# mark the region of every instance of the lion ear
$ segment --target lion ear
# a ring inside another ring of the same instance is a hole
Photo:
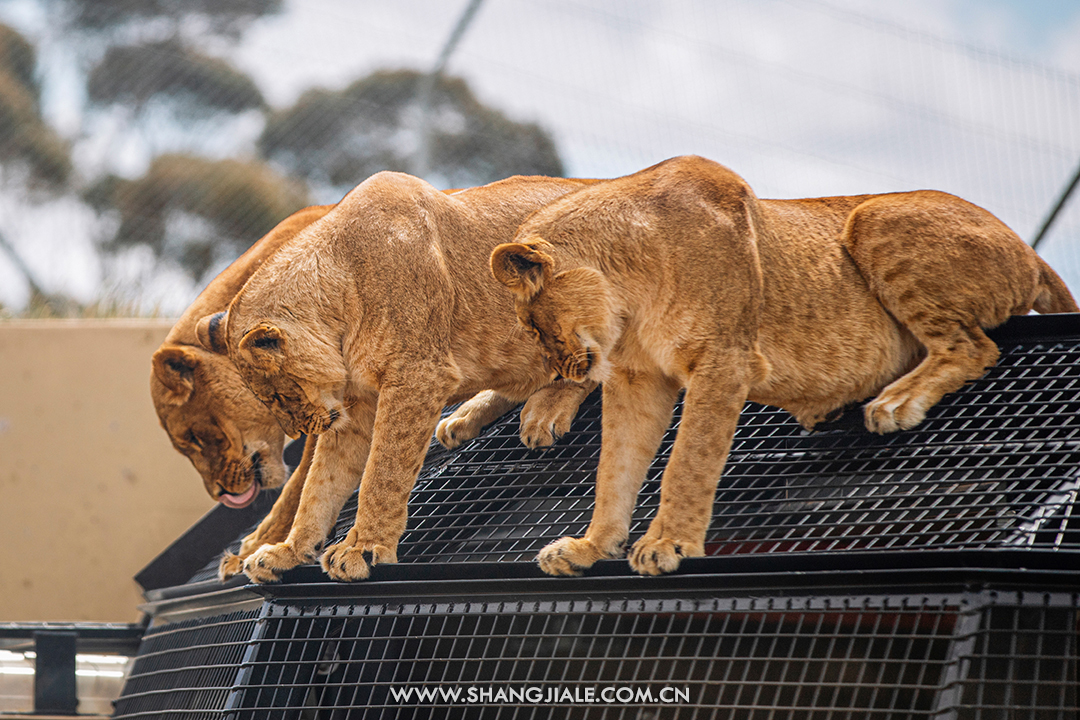
[[[152,358],[152,372],[165,388],[166,392],[165,400],[168,404],[181,405],[189,399],[194,389],[194,373],[199,361],[196,352],[190,348],[180,346],[162,347],[155,352]]]
[[[226,312],[219,312],[201,318],[196,325],[196,333],[199,343],[206,350],[222,355],[227,355],[227,346],[226,329],[228,316]]]
[[[520,243],[506,243],[498,246],[494,249],[490,260],[491,270],[496,280],[506,286],[523,301],[529,301],[540,291],[545,281],[550,277],[553,260],[549,255],[531,246]]]
[[[254,364],[264,369],[273,370],[281,366],[287,341],[285,332],[279,328],[269,323],[263,322],[245,334],[241,339],[238,346],[240,353]]]

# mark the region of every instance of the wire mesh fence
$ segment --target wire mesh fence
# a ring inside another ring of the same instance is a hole
[[[932,188],[953,192],[988,208],[1031,241],[1080,163],[1080,71],[1039,58],[1032,48],[997,48],[888,6],[820,0],[680,4],[662,7],[588,0],[538,3],[516,0],[481,4],[437,79],[428,75],[467,3],[321,3],[262,0],[240,3],[29,0],[0,7],[0,236],[0,301],[17,312],[34,294],[60,308],[108,296],[177,313],[214,274],[290,212],[305,204],[334,202],[373,171],[396,170],[419,173],[441,188],[478,184],[519,172],[602,177],[630,173],[674,154],[697,153],[722,162],[743,174],[763,197],[790,197]],[[1065,206],[1039,249],[1074,288],[1080,286],[1080,209],[1074,201]]]

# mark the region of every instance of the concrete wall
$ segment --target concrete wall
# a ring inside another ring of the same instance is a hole
[[[0,321],[0,621],[43,620],[136,621],[141,595],[132,577],[213,505],[192,465],[174,450],[156,418],[149,393],[150,358],[173,323],[169,320]]]

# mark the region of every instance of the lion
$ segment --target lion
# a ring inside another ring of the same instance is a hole
[[[238,554],[225,553],[219,564],[219,578],[223,581],[241,572],[243,560],[262,544],[283,541],[288,534],[313,454],[316,437],[307,437],[301,461],[289,479],[282,455],[286,435],[275,417],[244,385],[232,363],[227,358],[203,348],[196,337],[196,322],[209,314],[225,310],[231,300],[260,265],[299,232],[328,213],[335,205],[305,207],[284,220],[214,279],[183,314],[152,357],[151,396],[161,424],[176,449],[191,460],[211,497],[232,509],[245,507],[254,501],[260,490],[285,486],[271,510],[254,531],[242,540]],[[580,387],[560,381],[530,397],[521,411],[520,435],[523,443],[534,449],[549,446],[568,429],[582,398]],[[454,413],[440,422],[436,437],[450,449],[478,435],[482,428],[517,405],[488,390],[463,403]]]
[[[511,294],[490,279],[486,263],[495,245],[510,240],[521,221],[540,206],[593,181],[530,177],[516,177],[452,194],[441,193],[424,181],[402,173],[382,172],[361,183],[319,221],[310,225],[263,263],[231,301],[226,312],[207,315],[195,328],[202,347],[230,358],[248,389],[269,408],[286,434],[318,436],[290,531],[284,540],[265,543],[243,561],[243,572],[255,582],[273,582],[287,569],[315,560],[346,499],[359,486],[357,518],[346,539],[322,552],[321,565],[334,580],[367,579],[372,565],[396,561],[397,543],[405,528],[408,498],[445,405],[479,394],[439,428],[439,438],[449,445],[474,432],[477,426],[527,398],[537,405],[546,437],[562,432],[595,382],[557,381],[538,348],[518,329]]]
[[[218,569],[222,580],[240,571],[240,560],[264,542],[285,538],[313,450],[315,440],[309,439],[300,465],[286,483],[287,469],[282,458],[285,436],[273,415],[246,389],[229,360],[200,347],[195,331],[197,321],[209,313],[224,309],[243,284],[262,263],[302,229],[328,213],[332,205],[306,207],[287,217],[215,278],[182,315],[152,357],[151,396],[161,424],[176,449],[193,463],[211,497],[229,507],[240,508],[252,504],[261,488],[285,487],[270,513],[241,545],[240,557],[226,553]]]
[[[915,427],[944,395],[983,375],[998,360],[999,350],[984,332],[1017,314],[1077,312],[1077,305],[1061,278],[992,213],[952,195],[930,191],[813,199],[759,200],[742,178],[724,166],[699,157],[677,157],[634,174],[588,187],[553,202],[524,222],[514,241],[495,248],[490,259],[493,276],[514,293],[517,317],[564,379],[602,382],[602,440],[593,517],[583,537],[559,539],[540,550],[538,564],[549,575],[575,575],[602,559],[621,556],[637,495],[669,423],[679,392],[685,392],[680,425],[662,477],[659,510],[645,533],[629,550],[629,565],[641,575],[675,572],[682,558],[702,555],[715,495],[742,407],[747,400],[788,410],[807,430],[850,404],[873,398],[863,410],[867,429],[883,434]]]

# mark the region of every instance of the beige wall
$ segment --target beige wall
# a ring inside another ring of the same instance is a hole
[[[45,620],[135,621],[141,596],[132,577],[213,505],[191,464],[173,449],[156,418],[149,394],[150,357],[171,327],[171,321],[148,320],[0,321],[0,621]]]

